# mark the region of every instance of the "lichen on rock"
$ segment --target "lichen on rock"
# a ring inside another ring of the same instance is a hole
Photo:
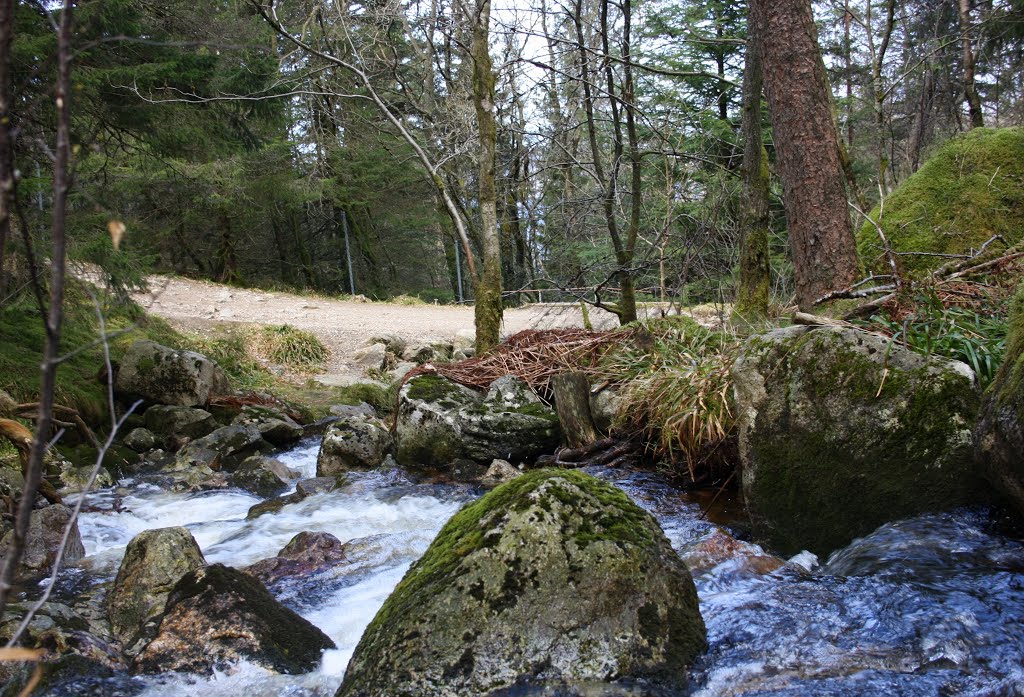
[[[824,327],[816,329],[795,326],[751,336],[733,368],[744,496],[756,535],[786,555],[806,549],[823,555],[891,520],[977,501],[983,494],[971,457],[971,432],[980,399],[973,373],[964,363],[916,354],[881,336],[849,328]]]
[[[673,690],[685,688],[688,666],[707,644],[692,578],[652,516],[633,504],[621,490],[579,471],[536,470],[516,478],[462,509],[445,525],[422,558],[414,564],[366,630],[350,662],[338,697],[381,695],[486,695],[518,685],[571,685],[576,683],[633,680]]]

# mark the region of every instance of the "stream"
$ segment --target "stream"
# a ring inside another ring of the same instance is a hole
[[[739,542],[740,554],[696,558],[686,548],[722,536],[717,525],[700,518],[701,507],[654,473],[601,469],[586,470],[615,484],[657,518],[673,545],[693,567],[711,648],[690,673],[694,695],[1024,695],[1024,544],[994,531],[985,510],[925,516],[889,524],[821,561],[804,552],[780,567],[755,563],[766,558],[757,546]],[[143,529],[187,525],[209,561],[241,567],[276,554],[297,532],[327,531],[344,542],[355,541],[347,563],[279,591],[278,598],[323,630],[339,647],[326,653],[318,671],[300,676],[277,675],[244,663],[210,677],[176,674],[132,678],[144,695],[333,696],[360,635],[409,566],[420,556],[449,517],[484,491],[471,486],[416,483],[399,470],[352,473],[345,488],[308,498],[250,521],[246,511],[262,499],[237,490],[175,495],[125,480],[118,487],[93,493],[80,525],[87,556],[76,572],[79,585],[112,581],[128,541]],[[307,477],[314,477],[318,442],[306,441],[278,458]]]

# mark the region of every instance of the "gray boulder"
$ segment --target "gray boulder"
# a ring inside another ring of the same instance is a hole
[[[983,474],[1003,498],[1007,500],[1020,517],[1024,517],[1024,285],[1020,286],[1012,302],[1010,313],[1010,329],[1007,347],[1003,362],[986,395],[975,434],[975,453]]]
[[[367,370],[380,370],[385,367],[388,359],[387,349],[383,344],[375,343],[358,350],[353,354],[353,361],[361,367]]]
[[[144,416],[147,429],[159,437],[181,436],[191,439],[200,438],[207,435],[221,426],[210,412],[197,408],[177,406],[157,405],[147,409]]]
[[[579,471],[537,470],[521,476],[462,509],[442,529],[423,557],[412,567],[368,627],[354,653],[336,697],[490,695],[517,688],[556,685],[624,680],[653,682],[663,691],[675,693],[686,689],[688,667],[707,644],[693,579],[652,516],[631,502],[620,490]]]
[[[972,371],[963,363],[915,354],[879,335],[848,328],[794,326],[750,337],[733,368],[742,470],[742,488],[756,536],[787,556],[806,548],[822,556],[891,520],[977,501],[980,487],[972,464],[971,432],[980,400]]]
[[[525,383],[510,377],[501,378],[492,385],[486,396],[437,375],[419,375],[405,384],[400,393],[396,427],[397,449],[396,459],[401,465],[434,468],[445,468],[453,461],[462,458],[488,463],[494,459],[529,461],[542,454],[553,451],[559,442],[560,432],[556,413],[541,403]]]
[[[496,486],[511,480],[521,475],[521,471],[506,460],[494,459],[482,477],[481,483],[486,486]]]
[[[151,450],[156,447],[157,441],[153,432],[148,429],[139,427],[134,429],[127,434],[123,440],[124,445],[136,452],[141,453]]]
[[[49,573],[59,551],[65,528],[71,520],[71,509],[62,504],[52,504],[31,512],[22,557],[15,574],[16,578],[25,579],[39,577]],[[65,562],[72,562],[84,558],[85,552],[77,522],[72,525],[67,546],[63,558]],[[13,530],[9,530],[0,543],[0,560],[4,559],[12,542]]]
[[[285,547],[281,549],[275,557],[261,560],[246,568],[246,572],[254,576],[269,587],[282,581],[306,578],[330,568],[344,561],[346,557],[346,547],[337,537],[325,532],[311,532],[305,531],[294,536]]]
[[[214,469],[223,469],[227,471],[233,471],[241,461],[252,455],[272,450],[272,446],[266,442],[255,424],[235,424],[220,428],[201,438],[192,441],[177,453],[177,469],[181,470],[201,465]]]
[[[174,349],[146,340],[138,340],[131,345],[122,358],[115,383],[115,389],[121,394],[138,397],[162,404],[185,406],[201,406],[207,403],[210,397],[230,392],[230,386],[224,373],[215,362],[198,353]]]
[[[287,469],[283,464],[269,458],[257,456],[245,459],[230,477],[233,485],[244,490],[261,497],[269,497],[279,494],[287,488],[287,477],[281,477],[282,468]]]
[[[329,426],[322,440],[317,460],[317,476],[331,476],[350,470],[365,470],[379,467],[393,447],[393,437],[387,427],[372,417],[350,417],[341,419]]]
[[[290,674],[307,673],[318,667],[323,650],[335,648],[333,641],[305,619],[279,603],[257,579],[241,571],[218,563],[191,572],[179,580],[168,597],[165,611],[156,636],[135,659],[132,670],[143,673],[175,671],[209,674],[215,669],[246,659],[271,671]]]
[[[182,526],[143,531],[134,537],[128,544],[112,589],[107,597],[106,606],[112,632],[132,654],[141,647],[135,645],[141,637],[151,638],[155,633],[156,623],[164,611],[167,598],[175,584],[186,574],[204,566],[206,562],[198,545],[188,530]]]

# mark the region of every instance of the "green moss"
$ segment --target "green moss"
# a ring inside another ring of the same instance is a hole
[[[539,418],[554,424],[558,424],[558,415],[550,408],[541,403],[529,403],[519,407],[512,409],[513,412]]]
[[[999,129],[974,129],[946,143],[914,174],[903,182],[886,200],[881,224],[894,250],[898,252],[928,252],[942,254],[962,254],[978,248],[994,235],[1003,235],[1010,245],[1024,237],[1024,127]],[[888,273],[887,264],[880,250],[880,242],[874,226],[869,221],[857,234],[859,256],[871,271]],[[911,275],[919,276],[947,261],[944,257],[902,256],[900,261]],[[880,210],[876,208],[870,216],[877,221]]]
[[[446,399],[453,399],[459,402],[465,401],[459,388],[455,383],[440,376],[434,375],[421,375],[413,378],[408,384],[409,388],[408,395],[410,399],[431,402],[440,402]]]
[[[992,384],[995,391],[994,398],[997,405],[1001,408],[1011,408],[1016,415],[1019,422],[1024,423],[1024,282],[1018,289],[1011,303],[1009,314],[1009,327],[1006,351],[1003,362]]]

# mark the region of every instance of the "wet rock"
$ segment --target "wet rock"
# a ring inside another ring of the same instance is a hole
[[[123,442],[125,446],[138,453],[149,451],[156,447],[157,441],[153,432],[145,428],[135,428],[124,437]]]
[[[317,476],[329,476],[355,469],[360,470],[373,469],[379,467],[393,446],[393,438],[386,426],[373,418],[361,416],[341,419],[329,426],[323,438],[317,459]]]
[[[176,584],[170,595],[156,636],[135,659],[132,670],[143,673],[178,671],[209,674],[216,668],[243,660],[252,662],[272,671],[290,674],[308,673],[318,667],[323,650],[335,648],[334,643],[316,627],[274,599],[259,581],[243,572],[218,563],[189,573]]]
[[[401,390],[396,426],[397,448],[396,459],[400,464],[414,467],[445,468],[453,461],[462,458],[488,463],[494,459],[529,461],[556,448],[561,437],[555,412],[539,402],[526,385],[514,378],[500,378],[485,396],[437,375],[420,375],[410,380]]]
[[[250,457],[245,460],[231,476],[232,485],[261,497],[273,496],[282,492],[287,488],[287,483],[281,476],[273,471],[266,463],[275,463],[287,469],[283,464],[267,458],[259,457]]]
[[[414,564],[365,632],[349,664],[337,697],[380,695],[485,695],[523,686],[613,680],[654,681],[663,691],[685,690],[689,665],[707,645],[693,580],[655,520],[614,487],[578,471],[540,470],[529,472],[462,509],[447,523],[422,558]]]
[[[146,340],[138,340],[131,345],[122,358],[114,387],[119,394],[137,397],[162,404],[185,406],[200,406],[206,404],[210,397],[231,392],[227,377],[216,363],[199,353],[177,350]]]
[[[211,413],[203,409],[188,407],[158,405],[148,408],[144,415],[146,427],[156,435],[161,437],[176,436],[183,436],[191,439],[200,438],[207,435],[217,429],[220,425]]]
[[[980,399],[972,371],[962,363],[912,353],[884,337],[853,329],[829,327],[814,329],[795,326],[750,337],[733,369],[738,419],[743,493],[756,537],[787,556],[806,548],[821,556],[891,520],[979,501],[982,494],[972,461],[971,432]]]
[[[175,584],[186,574],[205,565],[205,560],[197,543],[185,527],[172,527],[144,531],[135,536],[128,544],[112,589],[105,600],[112,633],[133,654],[141,647],[135,645],[141,637],[150,638],[155,635],[156,623],[164,611],[167,598]]]
[[[297,492],[304,497],[320,493],[327,493],[337,488],[342,485],[338,477],[332,476],[326,476],[306,479],[299,481],[296,486]]]
[[[61,493],[66,494],[79,493],[87,490],[108,487],[114,485],[114,478],[107,469],[101,466],[97,471],[95,479],[90,487],[89,482],[95,466],[91,465],[78,467],[69,461],[63,461],[59,476]]]
[[[232,422],[238,424],[255,424],[264,439],[276,446],[283,446],[293,443],[303,436],[303,428],[290,417],[280,410],[262,406],[245,406]]]
[[[983,474],[1003,498],[1008,501],[1020,517],[1024,517],[1024,284],[1021,284],[1013,300],[1010,311],[1010,328],[1006,352],[1001,366],[986,395],[978,424],[974,432],[976,457]]]
[[[291,580],[308,577],[321,572],[345,560],[345,546],[337,537],[325,532],[302,532],[297,535],[272,558],[261,560],[246,568],[246,572],[256,577],[269,587],[285,578]]]
[[[715,528],[709,533],[680,551],[680,556],[693,574],[698,574],[723,564],[728,563],[732,565],[732,572],[736,574],[763,575],[783,567],[786,563],[784,559],[765,553],[760,546],[738,540],[722,528]]]
[[[272,450],[271,446],[263,439],[258,427],[252,424],[236,424],[220,428],[203,437],[191,442],[179,451],[177,457],[178,469],[187,469],[201,464],[214,469],[224,469],[231,472],[242,461],[251,455]]]
[[[52,504],[39,509],[32,511],[22,557],[15,576],[24,579],[43,576],[50,572],[61,544],[65,528],[71,520],[71,509],[62,504]],[[84,557],[85,552],[77,522],[72,525],[70,537],[64,554],[64,563],[76,561]],[[0,559],[4,558],[12,541],[13,530],[7,533],[0,544]]]
[[[287,505],[300,502],[307,496],[297,491],[291,494],[264,501],[254,505],[248,510],[246,520],[253,520],[263,515],[278,512]]]
[[[494,459],[483,476],[481,483],[487,486],[496,486],[511,480],[521,475],[521,471],[510,463],[504,460]]]

